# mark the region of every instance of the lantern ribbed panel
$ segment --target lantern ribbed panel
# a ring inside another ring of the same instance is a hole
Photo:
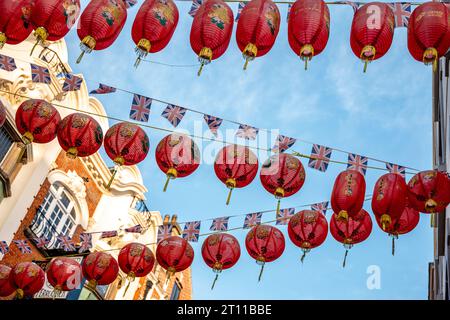
[[[10,273],[12,269],[9,267],[5,265],[0,264],[0,297],[5,297],[9,296],[14,293],[15,289],[11,284],[9,278]]]
[[[448,17],[448,9],[445,4],[438,2],[427,2],[415,8],[410,17],[408,28],[408,48],[413,58],[419,61],[423,61],[423,57],[424,51],[428,48],[436,48],[439,57],[443,56],[449,48],[450,44],[450,37]]]
[[[273,194],[277,191],[277,187],[283,189],[284,193],[283,197],[287,197],[292,195],[299,191],[303,185],[305,180],[305,171],[303,166],[297,158],[291,155],[282,153],[271,156],[263,165],[260,172],[260,179],[263,186],[267,191]]]
[[[191,29],[190,38],[191,47],[198,56],[203,48],[208,48],[212,50],[212,60],[219,58],[227,49],[232,35],[234,19],[232,10],[223,0],[209,0],[201,5],[194,18]]]
[[[223,233],[209,235],[205,240],[202,245],[202,256],[206,264],[211,268],[218,270],[218,271],[228,269],[235,265],[239,259],[241,252],[239,243],[237,239],[233,236],[229,234]]]
[[[340,173],[335,180],[331,198],[331,205],[334,212],[338,213],[342,211],[346,211],[349,217],[357,215],[362,208],[364,201],[366,185],[364,177],[361,173],[355,170],[347,170]]]
[[[126,274],[131,277],[143,277],[149,274],[152,270],[155,262],[155,258],[152,252],[148,247],[143,244],[139,243],[129,243],[120,250],[118,258],[118,263],[122,271]]]
[[[25,40],[33,30],[33,28],[30,22],[30,18],[32,9],[32,0],[22,0],[18,1],[4,0],[0,0],[0,33],[4,33],[6,37],[6,44],[17,44]]]
[[[375,55],[369,59],[373,60],[383,57],[389,49],[392,43],[394,32],[394,15],[391,8],[386,3],[376,2],[371,2],[364,5],[358,9],[353,18],[350,39],[351,49],[358,58],[364,59],[364,56],[361,57],[363,49],[367,46],[373,46],[375,49]],[[371,17],[377,15],[379,11],[380,16],[379,25],[378,27],[378,21]],[[375,5],[378,9],[373,9]]]
[[[73,259],[64,257],[60,257],[58,258],[53,258],[47,267],[46,273],[48,282],[57,290],[66,291],[74,290],[81,282],[82,271],[79,263]]]
[[[387,173],[379,178],[375,184],[372,199],[372,210],[375,216],[380,219],[382,215],[387,215],[392,219],[399,218],[407,204],[407,186],[405,180],[401,175],[394,173]]]
[[[236,38],[239,49],[243,51],[249,43],[256,45],[257,49],[257,57],[265,55],[271,49],[274,44],[279,31],[280,23],[280,13],[275,3],[270,0],[252,0],[246,4],[242,11],[237,24]]]
[[[137,164],[144,160],[149,150],[149,140],[147,135],[141,127],[127,122],[122,122],[114,125],[106,132],[104,142],[105,150],[110,159],[121,165],[126,165],[128,166]]]
[[[330,232],[335,240],[346,245],[353,245],[361,242],[365,240],[370,236],[372,229],[372,221],[370,215],[363,208],[357,215],[351,217],[347,220],[343,220],[339,219],[336,213],[333,214],[330,221]]]
[[[83,276],[89,281],[94,281],[98,285],[107,285],[113,282],[117,277],[119,270],[118,263],[114,257],[109,254],[105,252],[93,252],[88,255],[83,261],[82,268]]]
[[[1,128],[4,124],[6,120],[7,114],[6,108],[5,107],[1,101],[0,102],[0,126]]]
[[[190,267],[193,261],[194,257],[194,252],[192,246],[184,239],[180,237],[176,236],[172,236],[167,238],[160,241],[157,247],[156,252],[156,257],[158,262],[161,267],[170,272],[180,272]]]
[[[116,40],[124,26],[127,18],[127,10],[123,1],[99,0],[92,0],[85,9],[81,15],[77,32],[80,40],[82,41],[88,36],[92,37],[95,41],[95,47],[90,49],[101,50],[107,48]]]
[[[258,160],[255,154],[247,147],[233,144],[225,147],[220,150],[216,158],[214,165],[214,169],[217,176],[224,184],[230,179],[234,179],[236,183],[235,188],[241,188],[247,186],[253,181],[258,171]]]
[[[68,33],[78,17],[80,10],[80,0],[36,0],[31,15],[31,21],[35,29],[42,27],[47,31],[48,35],[47,40],[52,41],[56,41],[64,37]]]
[[[320,246],[326,239],[328,231],[328,223],[324,215],[318,211],[308,210],[304,210],[297,213],[290,218],[288,226],[288,235],[292,242],[297,246],[303,249],[311,249]]]
[[[271,262],[277,259],[281,256],[284,251],[285,247],[285,241],[283,233],[278,229],[272,226],[268,225],[257,225],[250,230],[247,235],[245,242],[247,251],[251,257],[260,262]]]
[[[330,16],[328,7],[323,0],[297,0],[293,5],[290,11],[288,25],[288,39],[290,46],[297,56],[298,54],[299,56],[301,48],[305,45],[311,45],[314,50],[314,56],[320,54],[325,48],[328,41],[329,35]]]
[[[9,279],[11,284],[14,288],[19,289],[23,291],[24,296],[28,297],[33,295],[42,289],[45,281],[45,274],[43,270],[36,264],[32,262],[21,262],[14,266],[14,267],[11,271]]]
[[[444,211],[447,206],[450,202],[450,181],[446,174],[435,170],[430,170],[424,171],[418,173],[412,177],[408,184],[409,193],[408,194],[408,198],[410,206],[419,211],[425,213],[431,213]]]
[[[376,221],[381,230],[387,233],[394,235],[399,235],[408,233],[412,231],[418,224],[420,219],[420,212],[408,206],[406,206],[399,218],[393,219],[392,223],[383,230],[382,224],[379,218],[376,216]]]
[[[144,39],[150,41],[151,46],[149,52],[155,53],[165,48],[171,39],[178,23],[179,17],[179,13],[176,4],[171,0],[146,0],[140,8],[135,18],[132,28],[132,38],[135,44],[138,45],[140,40]]]

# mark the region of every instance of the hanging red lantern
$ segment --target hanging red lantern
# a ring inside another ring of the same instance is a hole
[[[408,49],[413,58],[424,63],[426,65],[433,64],[433,69],[436,69],[438,59],[444,55],[448,50],[450,46],[450,37],[448,15],[448,8],[444,3],[438,2],[427,2],[416,7],[409,18],[408,31]]]
[[[149,149],[149,138],[143,129],[136,125],[126,122],[120,122],[109,128],[105,135],[104,142],[105,151],[110,159],[113,160],[116,165],[114,172],[107,186],[109,188],[119,168],[124,165],[128,166],[135,165],[144,160],[148,153]]]
[[[291,155],[283,153],[272,155],[262,166],[260,173],[260,179],[263,186],[269,193],[274,194],[276,199],[278,199],[277,210],[277,214],[279,211],[281,198],[288,197],[299,191],[303,185],[305,180],[305,171],[301,162],[295,157]]]
[[[178,23],[179,13],[176,4],[171,0],[146,0],[140,8],[135,18],[132,28],[132,38],[136,45],[136,52],[138,56],[134,66],[137,67],[142,59],[146,57],[148,53],[155,53],[160,51],[165,48],[171,39]]]
[[[21,0],[17,1],[5,0],[0,0],[0,12],[2,13],[0,16],[0,50],[4,45],[5,43],[13,45],[23,42],[30,34],[33,29],[30,23],[30,18],[33,5],[32,0]]]
[[[330,223],[330,232],[335,239],[339,242],[343,243],[345,249],[346,249],[344,258],[343,263],[344,268],[346,264],[346,259],[349,251],[354,245],[359,243],[365,240],[370,236],[372,229],[372,221],[369,214],[363,208],[358,214],[350,217],[347,220],[339,219],[339,216],[335,213],[332,215]]]
[[[15,288],[16,296],[19,299],[32,296],[36,293],[41,290],[44,284],[45,280],[45,274],[43,270],[36,264],[31,262],[21,262],[16,265],[11,271],[9,276],[10,284]]]
[[[58,125],[57,135],[59,143],[62,148],[66,153],[69,158],[74,159],[77,157],[86,157],[91,155],[98,151],[101,146],[103,139],[103,132],[98,122],[94,118],[82,113],[73,113],[64,118]]]
[[[234,144],[225,147],[220,150],[216,158],[214,165],[214,169],[217,177],[230,189],[226,203],[228,205],[230,200],[231,194],[234,188],[241,188],[250,184],[254,179],[258,171],[258,159],[256,156],[248,147]]]
[[[166,192],[169,180],[188,176],[194,172],[198,168],[200,161],[200,152],[198,146],[191,138],[186,135],[180,134],[170,134],[160,141],[156,148],[155,154],[157,163],[160,169],[166,174],[167,178],[163,191]]]
[[[46,273],[47,275],[47,279],[54,288],[53,296],[62,291],[70,291],[76,289],[80,286],[82,278],[82,272],[81,267],[79,263],[73,259],[65,257],[60,257],[52,259],[47,267]]]
[[[35,30],[34,34],[37,39],[37,41],[31,52],[32,53],[37,44],[42,43],[48,40],[51,41],[56,41],[62,39],[70,30],[77,20],[80,13],[80,0],[34,0],[34,5],[32,9],[30,20]]]
[[[261,270],[258,279],[260,282],[264,268],[265,263],[271,262],[279,258],[285,250],[285,241],[283,233],[278,229],[269,225],[257,225],[248,232],[245,240],[246,248],[250,256],[255,259],[257,264],[261,265]]]
[[[223,233],[219,233],[217,234],[213,234],[207,237],[204,241],[202,247],[202,256],[205,262],[216,274],[216,276],[212,285],[211,289],[213,289],[220,273],[224,270],[228,269],[232,267],[236,264],[240,257],[240,246],[238,240],[233,236],[229,234]]]
[[[394,34],[394,13],[387,3],[377,2],[371,2],[363,5],[357,10],[353,18],[350,38],[350,42],[353,53],[364,62],[364,72],[366,72],[368,63],[385,55],[391,46]]]
[[[117,38],[124,26],[127,18],[127,9],[124,1],[120,0],[91,0],[81,15],[77,32],[78,36],[81,41],[80,48],[82,52],[76,62],[79,64],[85,53],[90,53],[94,50],[102,50],[107,48],[112,45]]]
[[[0,264],[0,297],[5,297],[9,296],[15,292],[15,289],[11,284],[9,279],[10,273],[12,269],[9,267],[5,265]]]
[[[115,258],[109,254],[104,252],[92,252],[83,260],[82,267],[83,276],[88,280],[88,283],[91,288],[94,288],[98,285],[108,285],[112,283],[118,276],[119,268],[118,264]]]
[[[290,10],[288,24],[288,40],[291,48],[305,63],[305,71],[307,68],[308,61],[311,61],[313,57],[321,53],[325,48],[329,38],[330,22],[330,16],[328,7],[323,0],[297,0],[292,6]]]
[[[321,212],[310,210],[302,210],[291,217],[288,224],[288,235],[292,242],[304,252],[301,258],[302,263],[307,253],[311,251],[311,249],[318,247],[325,241],[328,231],[328,223],[325,217]]]
[[[120,268],[129,278],[133,279],[136,277],[143,277],[150,273],[152,270],[155,262],[155,258],[152,252],[148,247],[143,244],[137,243],[129,243],[121,249],[118,257],[118,261]]]
[[[190,267],[193,261],[194,257],[194,252],[192,246],[184,239],[180,237],[176,236],[170,236],[160,241],[157,247],[156,252],[156,258],[160,266],[167,271],[166,283],[175,272],[180,272]]]
[[[399,238],[397,236],[411,232],[417,225],[419,222],[420,216],[420,212],[408,206],[406,206],[401,215],[393,220],[389,225],[383,229],[383,225],[380,218],[376,217],[377,223],[382,230],[387,233],[392,237],[392,255],[396,254],[395,253],[395,240]]]
[[[20,134],[22,134],[22,141],[26,144],[31,144],[32,142],[39,143],[48,143],[56,138],[57,128],[61,118],[59,113],[53,105],[41,99],[31,99],[23,102],[19,107],[16,112],[15,120],[16,126]]]
[[[6,120],[7,116],[7,111],[5,107],[1,101],[0,102],[0,126],[1,128],[4,124]]]
[[[384,229],[390,225],[393,219],[397,219],[403,212],[407,203],[407,188],[405,180],[401,175],[394,173],[387,173],[379,178],[375,184],[372,199],[372,210],[374,214],[381,222]]]
[[[444,211],[447,206],[450,202],[450,180],[446,174],[435,170],[429,170],[427,171],[423,171],[418,173],[412,177],[408,184],[409,191],[408,194],[408,199],[411,206],[413,208],[420,212],[427,213],[436,213]]]
[[[244,59],[245,59],[244,70],[247,68],[248,62],[253,60],[268,53],[273,46],[279,31],[280,23],[280,14],[278,8],[275,3],[270,0],[252,0],[246,4],[241,13],[237,25],[236,38],[239,49],[242,51]]]
[[[334,212],[338,214],[338,219],[346,220],[347,219],[358,214],[362,208],[364,201],[366,185],[364,177],[359,171],[353,170],[345,170],[338,175],[335,181],[331,197],[331,205]]]
[[[198,55],[198,59],[201,65],[197,75],[200,76],[203,66],[220,57],[227,49],[232,35],[234,19],[232,10],[223,0],[207,0],[201,5],[194,17],[190,34],[190,41],[193,51]]]

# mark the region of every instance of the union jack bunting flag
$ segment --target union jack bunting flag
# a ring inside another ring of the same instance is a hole
[[[166,224],[168,225],[162,225],[158,226],[157,242],[159,243],[160,241],[165,239],[171,236],[173,226],[170,224]]]
[[[368,158],[366,157],[351,153],[349,153],[348,156],[348,160],[347,169],[352,169],[358,171],[362,174],[365,175],[367,170],[368,160]]]
[[[32,252],[31,248],[27,241],[28,240],[13,240],[13,241],[19,250],[20,250],[21,254],[31,254]]]
[[[203,1],[201,0],[193,0],[192,3],[189,13],[189,15],[193,17],[195,16]]]
[[[144,122],[148,122],[151,108],[152,100],[152,99],[147,97],[136,94],[134,94],[132,103],[130,111],[129,118],[136,121]]]
[[[84,80],[80,77],[76,76],[72,74],[66,74],[65,77],[65,82],[64,82],[62,90],[65,92],[70,91],[76,91],[80,89],[83,81]]]
[[[39,248],[43,248],[47,246],[49,242],[45,237],[35,237],[37,238],[33,238],[32,240],[38,249]]]
[[[214,116],[209,116],[211,115],[204,114],[204,119],[210,130],[213,135],[217,137],[217,132],[223,121],[223,120]]]
[[[246,215],[245,218],[243,228],[246,229],[251,228],[257,225],[261,224],[262,214],[264,213],[259,212],[257,213],[251,213]]]
[[[194,242],[198,242],[200,231],[201,221],[191,221],[193,222],[189,222],[185,223],[183,232],[182,237],[188,241]]]
[[[89,251],[92,247],[92,234],[88,233],[82,233],[80,236],[81,245],[78,251],[81,253],[87,251]]]
[[[101,239],[106,238],[116,237],[118,234],[118,232],[116,231],[105,231],[103,232],[102,232],[100,237]]]
[[[127,9],[132,7],[137,4],[138,1],[136,0],[124,0],[124,2],[126,6]]]
[[[130,227],[125,229],[125,232],[134,233],[141,233],[142,231],[143,230],[141,225],[139,223],[138,225]]]
[[[0,54],[0,69],[11,72],[12,71],[14,71],[17,67],[14,59],[8,56]]]
[[[248,125],[240,124],[240,125],[236,133],[236,136],[242,138],[249,140],[255,140],[259,130],[258,128],[252,127]]]
[[[237,14],[235,19],[236,23],[238,21],[242,11],[246,4],[246,2],[240,2],[239,1]]]
[[[293,5],[291,2],[290,4],[288,4],[287,12],[287,16],[286,19],[288,23],[289,20],[290,12]]]
[[[294,145],[296,141],[296,139],[281,135],[278,135],[277,139],[274,146],[272,147],[272,151],[275,152],[283,152],[285,151]]]
[[[2,253],[4,255],[8,253],[10,249],[6,241],[0,241],[0,253]]]
[[[60,248],[61,248],[65,251],[75,251],[75,246],[73,240],[68,236],[57,236],[57,238]]]
[[[31,68],[32,82],[50,84],[51,82],[51,78],[49,70],[47,68],[33,64],[30,64]]]
[[[327,147],[316,144],[314,144],[312,148],[311,157],[309,160],[308,166],[311,168],[324,172],[327,170],[330,158],[332,153],[332,149]]]
[[[105,94],[112,93],[116,92],[117,89],[113,87],[103,84],[100,83],[99,86],[100,87],[96,89],[91,91],[90,94]]]
[[[175,127],[177,127],[183,118],[186,113],[186,109],[182,107],[170,104],[168,104],[164,111],[163,111],[161,115],[165,118]]]
[[[295,213],[295,208],[288,208],[284,209],[278,210],[280,211],[276,213],[276,225],[287,225],[290,219]]]
[[[408,27],[410,17],[412,8],[411,3],[401,2],[397,2],[395,3],[390,3],[389,5],[394,13],[394,17],[395,27]]]
[[[403,178],[405,178],[406,172],[406,168],[402,166],[396,165],[398,164],[386,163],[386,169],[391,173],[396,173],[400,174]]]
[[[210,228],[211,231],[227,231],[228,229],[228,223],[229,217],[219,217],[221,218],[216,218],[214,219]]]
[[[328,201],[324,201],[326,202],[322,202],[311,205],[311,210],[318,211],[325,215],[326,215],[327,210],[329,203]]]

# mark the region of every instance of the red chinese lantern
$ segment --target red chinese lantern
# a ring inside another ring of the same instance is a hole
[[[292,242],[304,252],[301,258],[302,263],[307,253],[311,251],[311,249],[318,247],[325,241],[328,231],[328,223],[325,217],[321,212],[310,210],[302,210],[291,217],[288,226],[288,235]]]
[[[404,210],[407,203],[407,188],[405,180],[401,175],[394,173],[387,173],[379,178],[375,184],[372,199],[372,210],[375,216],[379,219],[384,229],[390,225],[393,219],[398,218]]]
[[[448,8],[444,3],[436,2],[426,2],[415,8],[410,17],[408,27],[408,49],[410,53],[416,61],[421,61],[426,65],[433,64],[433,69],[436,69],[438,59],[444,55],[448,50],[450,46],[450,37],[448,15]]]
[[[113,160],[116,165],[114,172],[107,186],[109,188],[119,168],[124,165],[128,166],[135,165],[144,160],[148,153],[149,149],[149,140],[147,135],[143,129],[136,125],[126,122],[122,122],[114,125],[105,133],[104,144],[105,150],[110,159]]]
[[[103,132],[98,122],[94,118],[82,113],[73,113],[64,118],[59,124],[57,132],[58,141],[63,150],[65,150],[68,157],[74,159],[77,157],[86,157],[91,155],[98,151],[101,146],[103,139]]]
[[[11,284],[9,279],[10,273],[12,269],[9,267],[5,265],[0,264],[0,297],[5,297],[9,296],[15,292],[15,289]]]
[[[85,53],[90,53],[94,50],[102,50],[107,48],[112,45],[117,38],[124,26],[127,18],[127,9],[124,1],[118,0],[91,0],[81,15],[79,25],[77,32],[78,36],[81,41],[80,48],[82,52],[76,62],[76,64],[80,62]]]
[[[357,10],[353,18],[351,30],[350,41],[351,47],[355,55],[364,62],[364,72],[366,72],[368,63],[385,55],[389,49],[392,43],[394,32],[394,15],[392,10],[387,3],[375,2],[371,2],[363,5]]]
[[[118,261],[120,268],[127,276],[133,280],[136,277],[144,277],[152,271],[155,261],[154,256],[152,252],[148,247],[143,244],[137,243],[129,243],[121,249],[118,257]]]
[[[83,276],[87,279],[89,284],[91,288],[95,288],[98,285],[108,285],[112,283],[117,277],[119,271],[119,267],[117,261],[110,254],[103,252],[93,252],[88,255],[83,261],[82,268]]]
[[[338,214],[338,219],[341,219],[345,220],[358,214],[362,208],[364,201],[366,185],[364,177],[359,171],[353,170],[347,170],[340,173],[337,177],[335,181],[331,197],[331,205],[334,212]]]
[[[226,50],[229,44],[232,34],[234,19],[232,10],[223,0],[207,0],[201,5],[194,17],[190,34],[190,41],[193,51],[198,55],[198,59],[201,65],[197,75],[200,76],[203,66],[220,57]]]
[[[0,126],[1,128],[4,124],[6,120],[7,116],[7,112],[5,107],[1,101],[0,102]]]
[[[347,255],[349,250],[356,244],[366,240],[369,236],[372,230],[372,221],[369,214],[363,208],[358,214],[350,217],[347,220],[339,219],[339,216],[335,213],[332,215],[330,223],[330,232],[335,239],[339,242],[343,243],[345,249],[346,249],[343,262],[343,267],[345,267]]]
[[[285,250],[285,241],[283,233],[278,229],[269,225],[257,225],[250,230],[247,235],[245,240],[246,248],[250,256],[255,259],[257,264],[261,265],[261,270],[258,279],[260,282],[265,264],[266,263],[271,262],[279,258]]]
[[[163,191],[166,192],[169,180],[188,176],[194,172],[198,168],[200,161],[200,152],[198,147],[192,139],[186,135],[178,134],[170,134],[160,141],[156,148],[155,154],[157,163],[160,169],[166,174],[167,178]]]
[[[47,267],[46,273],[47,275],[47,279],[54,288],[53,296],[62,291],[70,291],[75,289],[79,287],[81,283],[82,276],[82,272],[80,264],[76,261],[70,258],[64,257],[60,257],[52,259]]]
[[[225,147],[220,150],[216,158],[214,165],[214,169],[217,177],[230,189],[226,203],[228,205],[230,200],[231,194],[234,188],[241,188],[250,184],[254,179],[258,170],[258,158],[248,147],[234,144]]]
[[[419,222],[420,216],[420,212],[408,206],[406,206],[401,215],[393,220],[389,225],[383,229],[383,225],[380,218],[376,217],[377,223],[382,230],[387,233],[392,237],[392,256],[395,252],[395,240],[399,238],[397,236],[411,232],[417,225]]]
[[[45,280],[45,274],[43,270],[36,264],[31,262],[21,262],[15,266],[11,271],[9,277],[10,283],[15,289],[17,298],[21,299],[26,296],[27,297],[32,296],[36,293],[41,290],[44,284]]]
[[[62,39],[70,30],[78,18],[80,11],[80,0],[34,0],[34,5],[32,9],[30,20],[35,30],[34,34],[37,39],[37,41],[31,52],[32,53],[37,44],[42,43],[48,40],[51,41],[56,41]]]
[[[33,29],[30,23],[30,17],[33,5],[32,0],[21,0],[17,1],[5,0],[0,0],[0,12],[3,12],[0,16],[0,49],[3,48],[5,43],[13,45],[23,42],[30,34]]]
[[[270,0],[252,0],[246,4],[241,13],[237,25],[236,38],[239,49],[242,51],[244,59],[245,59],[244,70],[247,68],[248,62],[253,60],[268,53],[274,44],[279,31],[280,23],[280,13],[275,3]]]
[[[291,48],[305,63],[305,71],[307,68],[308,61],[311,61],[313,57],[321,53],[325,48],[329,38],[330,20],[330,16],[328,7],[323,0],[297,0],[292,6],[290,10],[288,24],[288,40]]]
[[[233,236],[229,234],[223,233],[213,234],[207,237],[204,241],[202,247],[202,256],[205,262],[216,274],[216,276],[212,285],[211,289],[213,289],[220,273],[224,270],[232,267],[236,264],[240,257],[240,246],[238,240]]]
[[[444,173],[434,170],[430,170],[424,171],[418,173],[412,177],[408,184],[409,191],[408,195],[408,199],[411,206],[413,208],[420,212],[427,213],[436,213],[444,211],[447,206],[450,202],[450,182],[448,176]]]
[[[282,153],[271,156],[263,165],[260,172],[260,179],[263,186],[268,192],[275,195],[275,198],[278,199],[277,210],[277,214],[279,211],[281,198],[288,197],[299,191],[303,185],[305,180],[305,171],[303,166],[297,158],[291,155]]]
[[[132,38],[136,45],[136,52],[138,56],[134,66],[137,67],[142,59],[146,57],[148,53],[155,53],[160,51],[165,48],[171,39],[178,23],[179,13],[176,4],[171,0],[146,0],[140,8],[135,18],[132,28]]]
[[[55,139],[57,134],[57,128],[61,118],[59,113],[53,105],[41,99],[31,99],[23,102],[17,110],[15,118],[16,127],[21,135],[22,133],[22,139],[25,144],[29,144],[33,142],[38,143],[48,143]]]
[[[180,237],[176,236],[170,236],[160,241],[157,247],[156,252],[156,258],[160,266],[167,271],[166,283],[175,272],[180,272],[190,267],[193,261],[194,257],[194,252],[192,246],[184,239]]]

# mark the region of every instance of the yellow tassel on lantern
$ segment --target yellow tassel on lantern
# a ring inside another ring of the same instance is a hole
[[[383,214],[380,219],[380,220],[382,227],[383,231],[385,231],[387,227],[388,228],[392,221],[391,218],[388,214]]]
[[[347,221],[348,219],[348,212],[346,210],[343,210],[339,211],[337,218],[340,221]]]
[[[246,61],[245,62],[243,69],[246,70],[249,61],[253,61],[257,55],[258,50],[255,44],[249,43],[249,45],[248,43],[243,51],[243,56]]]
[[[151,43],[149,40],[142,38],[144,39],[140,39],[135,50],[138,56],[135,62],[134,66],[136,69],[139,65],[142,59],[145,58],[150,51],[151,47]]]
[[[305,62],[305,70],[307,70],[308,62],[309,61],[311,61],[313,56],[314,56],[314,49],[312,45],[308,44],[305,45],[301,47],[299,55],[301,59]]]
[[[427,213],[434,213],[435,211],[435,207],[436,209],[437,205],[436,201],[432,199],[428,199],[425,204],[425,209]]]
[[[363,71],[364,73],[366,72],[368,63],[369,63],[375,59],[376,51],[375,47],[370,45],[367,45],[361,50],[360,59],[364,61],[364,67]]]
[[[76,62],[78,64],[80,63],[85,53],[91,53],[93,49],[94,49],[96,45],[96,41],[93,37],[88,35],[89,36],[84,37],[80,45],[81,53]]]
[[[227,198],[226,205],[229,205],[231,197],[231,196],[233,190],[236,186],[236,180],[234,178],[230,178],[226,180],[226,185],[229,189],[228,197]]]
[[[280,210],[280,206],[281,198],[283,198],[285,193],[283,188],[279,187],[278,186],[274,193],[276,199],[278,199],[276,213],[279,214]]]
[[[2,49],[7,40],[6,34],[2,32],[0,32],[0,49]]]
[[[424,51],[423,56],[423,63],[426,65],[428,65],[432,64],[433,66],[433,71],[436,71],[437,68],[438,54],[437,50],[434,48],[428,48]]]
[[[16,298],[19,299],[23,299],[24,295],[24,291],[23,290],[19,288],[19,289],[16,290]]]
[[[177,170],[175,168],[171,168],[167,171],[166,176],[167,174],[167,179],[163,189],[163,192],[166,192],[169,182],[172,179],[176,179],[178,174]]]
[[[35,30],[34,34],[37,39],[37,40],[32,49],[30,53],[30,57],[32,55],[35,49],[38,44],[43,43],[47,40],[48,36],[48,34],[47,30],[43,27],[39,27]]]
[[[198,57],[198,61],[201,63],[200,68],[198,72],[198,76],[200,76],[204,65],[205,65],[209,64],[212,60],[213,53],[211,49],[207,47],[203,47],[200,52]]]

